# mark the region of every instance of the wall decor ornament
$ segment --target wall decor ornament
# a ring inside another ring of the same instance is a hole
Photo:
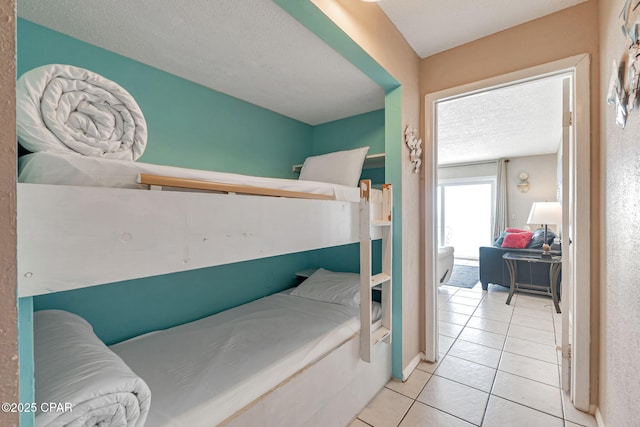
[[[624,35],[630,38],[633,44],[638,38],[638,24],[640,24],[640,0],[626,0],[620,15],[624,21],[622,28]]]
[[[614,105],[615,110],[616,124],[623,128],[625,127],[626,123],[627,113],[626,92],[624,88],[624,74],[625,64],[623,61],[619,66],[614,58],[612,66],[607,97],[607,103],[610,105]]]
[[[640,18],[640,0],[626,0],[622,10],[620,16],[624,22],[621,28],[623,35],[630,40],[626,60],[623,56],[618,66],[614,59],[607,96],[607,104],[615,106],[615,110],[616,124],[623,128],[625,127],[628,115],[636,106],[638,102],[638,93],[640,82],[640,36],[639,32]]]
[[[528,173],[523,171],[519,173],[518,178],[519,182],[517,186],[519,192],[525,193],[529,191],[529,184],[528,180],[529,176]]]
[[[420,173],[420,169],[422,161],[421,157],[422,153],[422,140],[418,136],[417,130],[411,126],[407,126],[404,134],[405,138],[405,142],[408,147],[410,151],[410,160],[413,166],[413,173]]]

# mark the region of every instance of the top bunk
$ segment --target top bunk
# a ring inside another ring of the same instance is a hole
[[[108,159],[63,153],[47,152],[36,152],[19,158],[19,182],[26,183],[134,189],[146,189],[161,187],[166,190],[174,190],[180,188],[188,190],[204,190],[243,194],[266,195],[270,196],[358,202],[360,198],[358,187],[327,182],[264,177],[213,171],[192,169],[123,160]]]
[[[385,220],[390,214],[390,203],[383,204],[382,191],[371,189],[370,181],[363,184],[364,190],[357,187],[367,147],[308,157],[298,180],[261,177],[188,169],[137,162],[146,145],[146,124],[137,104],[123,88],[87,70],[57,64],[38,68],[24,74],[17,83],[18,133],[21,145],[35,153],[20,157],[18,193],[18,291],[20,297],[30,296],[103,284],[359,242],[362,214],[373,222]],[[183,191],[149,191],[145,189],[178,189]],[[380,239],[381,233],[375,230],[371,237]],[[83,102],[91,104],[91,108],[79,107]]]
[[[18,184],[18,292],[20,297],[37,295],[132,279],[360,242],[359,225],[364,214],[373,222],[387,221],[390,214],[382,212],[390,202],[383,203],[383,191],[372,189],[370,181],[363,181],[360,188],[345,188],[291,180],[291,184],[316,185],[331,194],[318,199],[310,192],[301,193],[306,197],[271,197],[244,193],[237,188],[249,189],[248,193],[269,188],[236,184],[235,191],[190,191],[152,191],[129,188],[24,182]],[[227,187],[228,183],[190,179],[189,183]],[[133,175],[128,187],[139,186],[139,176]],[[381,232],[374,228],[371,238],[381,239]],[[366,199],[366,210],[361,210],[361,191]],[[167,179],[184,183],[185,178],[172,176]],[[336,200],[335,194],[340,194],[348,200]],[[354,190],[359,198],[353,200]],[[156,185],[145,185],[151,189]]]

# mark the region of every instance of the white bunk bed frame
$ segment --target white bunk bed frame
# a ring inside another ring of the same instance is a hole
[[[390,341],[391,319],[392,188],[384,184],[382,191],[372,189],[370,180],[362,180],[360,187],[361,204],[334,200],[329,196],[142,174],[137,180],[153,189],[176,188],[211,190],[204,192],[182,191],[160,191],[18,183],[18,291],[20,298],[144,277],[353,243],[360,242],[361,284],[362,360],[370,361],[370,348],[381,340]],[[383,240],[382,273],[371,276],[371,238]],[[371,294],[374,287],[382,288],[383,319],[371,325]]]
[[[18,183],[18,291],[20,298],[86,287],[118,281],[360,242],[361,292],[360,333],[337,349],[289,379],[227,420],[230,425],[269,425],[266,419],[280,425],[288,416],[294,424],[306,419],[306,425],[324,425],[349,422],[385,384],[391,376],[391,307],[392,185],[385,185],[381,191],[372,189],[370,180],[360,181],[360,204],[327,199],[323,196],[213,183],[146,175],[138,178],[152,189],[175,187],[223,192],[228,194],[186,191],[158,191]],[[382,274],[371,275],[371,240],[382,238]],[[372,324],[372,291],[375,287],[381,290],[383,314],[382,319]],[[345,360],[353,361],[351,366],[341,367]],[[340,385],[340,393],[327,380]]]

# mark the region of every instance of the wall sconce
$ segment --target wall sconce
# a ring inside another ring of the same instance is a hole
[[[404,133],[405,137],[405,141],[410,151],[410,160],[412,163],[413,168],[413,172],[417,174],[420,173],[422,148],[422,140],[418,137],[416,129],[410,126],[407,126]]]
[[[529,191],[529,184],[528,180],[529,176],[527,172],[521,172],[518,176],[519,182],[517,185],[518,191],[525,193]]]

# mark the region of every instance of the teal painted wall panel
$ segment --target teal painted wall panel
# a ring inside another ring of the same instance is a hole
[[[26,404],[36,402],[35,397],[34,375],[33,330],[33,297],[18,298],[17,308],[18,312],[17,326],[18,330],[19,379],[20,383],[19,392],[19,402]],[[35,423],[35,413],[22,410],[19,417],[21,427],[32,427]]]
[[[140,106],[147,121],[149,137],[147,147],[140,161],[184,167],[276,177],[297,178],[291,170],[291,166],[302,162],[312,151],[313,127],[257,106],[223,94],[141,63],[19,18],[17,27],[18,75],[39,66],[51,63],[62,63],[86,68],[118,83],[133,95]]]
[[[316,155],[342,150],[366,146],[370,146],[368,154],[384,153],[385,149],[385,116],[384,109],[374,111],[318,125],[314,127],[313,136],[313,154]]]
[[[402,88],[398,87],[392,90],[387,91],[385,99],[385,113],[386,117],[385,138],[385,182],[393,184],[393,258],[392,262],[393,278],[392,303],[392,332],[393,336],[392,347],[392,374],[395,379],[402,379],[403,374],[402,353],[402,287],[403,283],[402,266],[402,179],[401,160],[403,145],[402,136],[402,115],[401,111],[402,99]]]
[[[317,266],[333,271],[344,272],[352,272],[359,273],[360,268],[359,261],[359,243],[354,244],[322,249],[316,251],[317,255]],[[372,243],[372,274],[377,274],[382,271],[381,262],[382,244],[382,240],[374,240]]]
[[[387,183],[386,182],[385,168],[376,168],[372,169],[364,169],[362,172],[361,179],[371,179],[373,188],[381,189],[383,184]]]
[[[67,310],[82,316],[92,324],[97,335],[108,345],[154,330],[166,328],[198,319],[242,304],[285,289],[297,283],[294,273],[300,270],[317,266],[317,254],[312,251],[213,267],[103,285],[34,297],[34,310],[55,309]]]

